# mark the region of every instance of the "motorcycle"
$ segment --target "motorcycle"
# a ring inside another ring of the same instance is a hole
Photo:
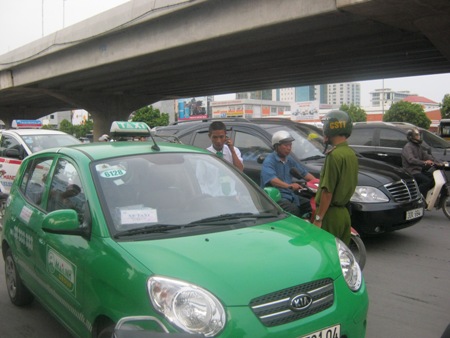
[[[435,184],[434,187],[429,190],[425,198],[426,205],[425,210],[432,211],[435,207],[437,211],[442,208],[443,212],[448,219],[450,219],[450,166],[448,162],[438,164],[437,163],[433,165],[433,176]]]
[[[293,168],[291,170],[291,174],[303,188],[296,192],[301,196],[308,198],[310,201],[312,212],[311,217],[307,220],[313,223],[312,218],[315,214],[316,207],[315,198],[319,185],[319,179],[315,179],[310,181],[305,181],[297,171]],[[366,263],[366,248],[358,232],[351,226],[351,238],[349,248],[352,252],[355,258],[359,265],[362,271]]]

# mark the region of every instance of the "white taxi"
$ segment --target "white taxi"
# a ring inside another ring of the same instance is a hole
[[[0,130],[0,190],[5,193],[9,193],[10,188],[23,159],[33,153],[42,150],[55,147],[65,146],[73,144],[81,144],[80,140],[66,133],[59,131],[47,129],[41,129],[42,125],[41,121],[37,120],[13,120],[12,127],[17,129]]]

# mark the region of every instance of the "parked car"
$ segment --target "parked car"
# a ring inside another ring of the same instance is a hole
[[[362,235],[373,235],[396,230],[411,226],[422,219],[424,206],[416,182],[403,169],[359,156],[359,166],[358,185],[356,191],[351,200],[352,212],[352,225]],[[229,130],[227,134],[233,139],[235,145],[240,149],[244,162],[244,172],[259,185],[262,162],[268,153],[272,152],[271,139],[274,132],[281,130],[288,130],[295,138],[292,155],[298,161],[307,167],[308,171],[316,177],[320,177],[320,171],[325,159],[322,133],[320,129],[311,125],[298,123],[284,119],[247,119],[223,119]],[[211,120],[180,122],[164,127],[158,127],[155,132],[156,136],[174,135],[183,143],[192,145],[202,148],[207,148],[211,143],[208,134],[208,128]]]
[[[123,317],[143,315],[155,318],[173,333],[189,333],[209,337],[365,337],[368,297],[362,273],[349,249],[339,240],[308,222],[284,212],[269,196],[278,191],[270,187],[266,193],[241,172],[208,151],[185,145],[166,143],[117,141],[91,143],[49,149],[30,155],[24,160],[11,189],[1,240],[7,289],[12,303],[19,306],[29,304],[35,296],[75,337],[110,337],[116,323]],[[115,136],[148,129],[147,124],[122,122],[113,126]]]
[[[351,136],[348,141],[352,148],[365,157],[381,161],[398,166],[402,166],[401,153],[404,146],[407,142],[407,131],[412,128],[416,128],[420,131],[423,142],[423,146],[440,162],[450,162],[450,143],[438,136],[422,128],[418,128],[410,123],[384,122],[359,122],[354,124],[353,131]]]
[[[19,129],[0,130],[0,189],[4,192],[8,193],[21,163],[24,158],[37,151],[54,147],[82,143],[78,139],[66,133],[59,131],[47,129],[39,129],[42,123],[38,120],[15,120],[13,124]]]

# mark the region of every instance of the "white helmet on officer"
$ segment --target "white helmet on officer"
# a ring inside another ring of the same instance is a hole
[[[288,131],[278,131],[274,133],[272,137],[272,145],[275,150],[276,148],[279,144],[292,142],[295,140]]]

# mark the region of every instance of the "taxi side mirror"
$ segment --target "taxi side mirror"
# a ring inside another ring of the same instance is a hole
[[[281,199],[281,195],[280,191],[276,188],[272,187],[265,187],[264,190],[274,202],[278,203]]]
[[[44,219],[42,225],[42,230],[48,233],[58,234],[65,235],[76,235],[84,237],[88,239],[90,235],[90,231],[88,227],[81,227],[80,224],[77,212],[72,209],[61,209],[49,213]]]

